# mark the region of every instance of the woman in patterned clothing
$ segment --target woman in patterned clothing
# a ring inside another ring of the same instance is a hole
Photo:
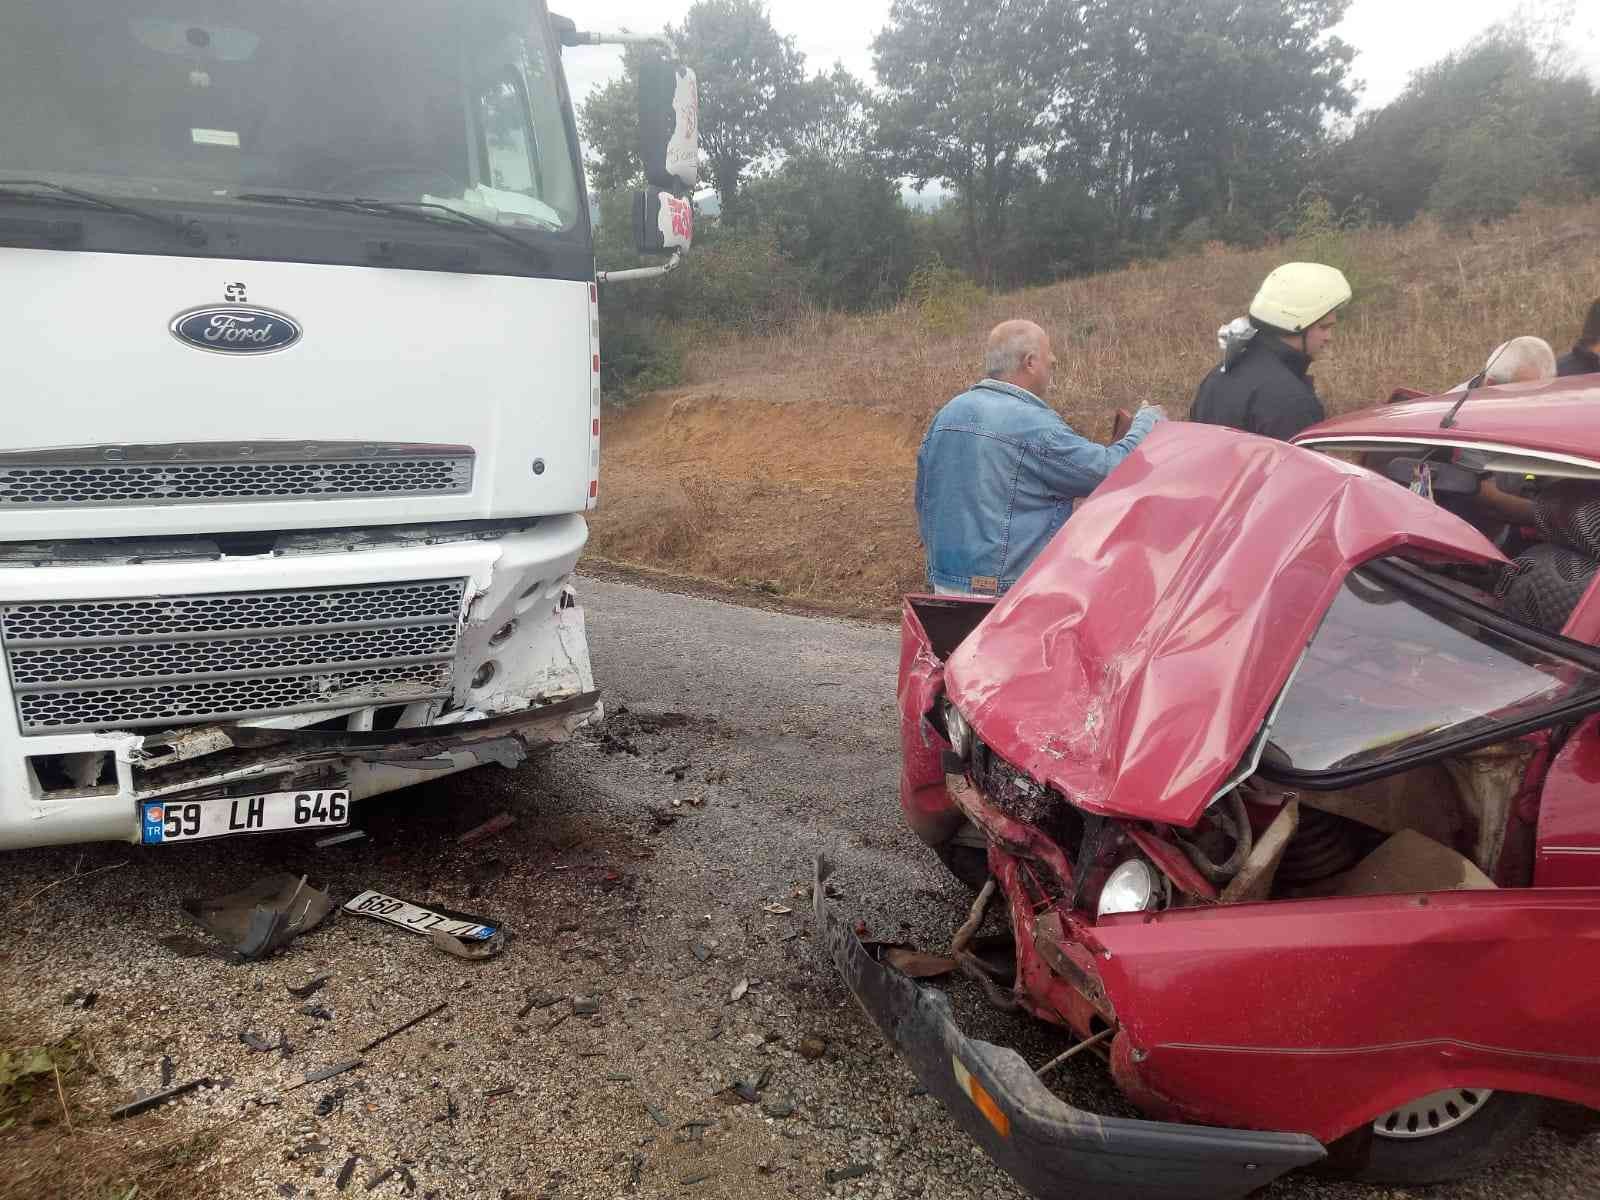
[[[1590,481],[1564,480],[1545,488],[1534,502],[1534,520],[1544,541],[1521,553],[1503,573],[1495,589],[1503,600],[1505,614],[1525,623],[1558,634],[1600,567],[1600,485]]]

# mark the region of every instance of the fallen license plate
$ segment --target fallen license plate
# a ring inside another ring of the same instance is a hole
[[[427,933],[439,931],[463,940],[487,940],[496,933],[498,927],[483,922],[476,918],[432,910],[410,902],[369,890],[354,897],[343,906],[345,911],[376,918],[414,932]]]
[[[349,792],[344,790],[287,792],[197,801],[151,801],[142,803],[141,839],[144,844],[159,844],[279,830],[348,825],[349,815]]]

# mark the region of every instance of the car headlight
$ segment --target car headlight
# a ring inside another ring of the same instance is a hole
[[[972,731],[966,720],[957,708],[947,701],[944,705],[944,716],[947,735],[953,751],[960,759],[966,759],[969,755],[972,743]]]
[[[1158,880],[1150,865],[1142,859],[1136,858],[1122,863],[1111,872],[1101,890],[1097,906],[1097,917],[1115,914],[1147,911],[1155,907],[1159,899]]]

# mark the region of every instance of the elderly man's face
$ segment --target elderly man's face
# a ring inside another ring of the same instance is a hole
[[[1053,384],[1053,374],[1057,359],[1053,352],[1048,335],[1042,335],[1035,349],[1029,353],[1024,362],[1024,368],[1033,382],[1026,389],[1038,396],[1045,396]]]

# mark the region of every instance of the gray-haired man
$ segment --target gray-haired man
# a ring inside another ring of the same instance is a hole
[[[1014,320],[1000,323],[989,335],[984,358],[986,377],[947,403],[934,418],[918,452],[916,506],[930,584],[939,592],[999,595],[1006,591],[1071,514],[1073,500],[1089,494],[1165,415],[1159,407],[1141,407],[1125,437],[1106,447],[1078,435],[1042,398],[1050,389],[1056,360],[1046,331],[1030,321]]]

